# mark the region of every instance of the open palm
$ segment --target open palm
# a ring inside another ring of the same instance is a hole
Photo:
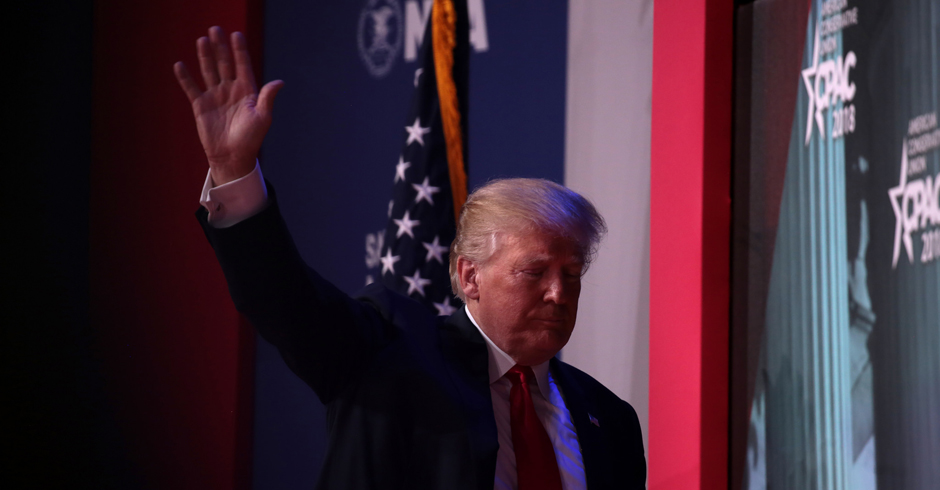
[[[197,39],[197,51],[202,77],[206,87],[205,92],[197,85],[182,62],[173,65],[177,80],[191,102],[200,139],[209,162],[212,178],[217,186],[244,176],[251,171],[265,135],[271,123],[274,97],[283,84],[280,80],[269,82],[257,91],[245,39],[241,33],[236,32],[231,35],[231,50],[225,42],[225,35],[220,27],[211,27],[208,36]]]

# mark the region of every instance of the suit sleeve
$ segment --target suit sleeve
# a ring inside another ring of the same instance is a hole
[[[215,228],[208,224],[206,209],[200,208],[196,214],[223,270],[236,309],[247,317],[263,338],[277,347],[289,367],[315,391],[323,403],[328,403],[361,374],[375,354],[390,341],[395,331],[372,307],[351,298],[306,266],[296,248],[279,211],[273,189],[268,186],[269,206],[256,215],[228,228]]]

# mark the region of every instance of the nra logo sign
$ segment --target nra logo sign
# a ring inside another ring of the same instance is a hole
[[[416,61],[424,40],[424,32],[430,16],[433,0],[405,0],[403,9],[399,0],[368,0],[361,11],[358,22],[357,41],[360,57],[368,72],[375,78],[383,78],[391,71],[402,51],[405,63]],[[470,42],[475,52],[485,52],[489,49],[484,0],[468,0],[468,10],[470,26]]]

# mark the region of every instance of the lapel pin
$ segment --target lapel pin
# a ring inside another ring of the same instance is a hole
[[[598,427],[600,427],[598,419],[593,416],[590,414],[588,414],[590,422],[594,425]]]

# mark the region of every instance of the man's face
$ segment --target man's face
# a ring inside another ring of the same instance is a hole
[[[471,313],[492,341],[521,365],[532,365],[547,361],[566,344],[575,325],[583,266],[583,260],[570,240],[541,232],[533,233],[505,233],[497,236],[495,253],[482,265],[464,265],[473,269],[469,282],[468,306]]]

